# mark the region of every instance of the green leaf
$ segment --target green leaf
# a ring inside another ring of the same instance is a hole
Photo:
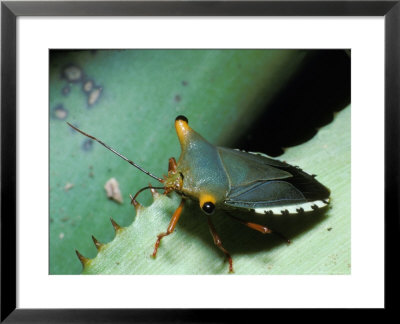
[[[288,246],[278,237],[271,235],[266,236],[247,228],[231,219],[224,213],[217,213],[213,218],[225,246],[233,255],[235,274],[346,274],[350,272],[350,159],[349,151],[350,139],[347,135],[350,124],[350,107],[338,114],[334,123],[321,130],[310,142],[287,151],[283,158],[290,162],[295,162],[320,173],[319,180],[330,187],[332,191],[332,200],[331,207],[328,211],[299,216],[280,216],[270,217],[267,221],[260,216],[258,221],[270,224],[275,229],[289,236],[293,243]],[[118,231],[116,236],[110,243],[103,245],[96,257],[85,264],[83,273],[88,274],[227,274],[228,264],[223,253],[216,248],[207,227],[206,217],[199,210],[197,204],[188,203],[175,232],[162,240],[156,259],[150,258],[157,235],[168,227],[170,217],[179,204],[180,198],[174,193],[170,197],[158,194],[151,206],[139,208],[134,222],[129,226]]]

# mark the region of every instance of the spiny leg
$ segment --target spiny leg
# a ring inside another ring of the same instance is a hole
[[[152,256],[155,257],[156,257],[157,252],[160,242],[163,237],[168,235],[172,233],[182,213],[183,208],[185,200],[183,199],[182,199],[179,206],[178,207],[175,211],[172,217],[166,232],[158,235],[157,238]]]
[[[211,235],[212,235],[215,245],[225,254],[228,259],[229,263],[229,272],[232,273],[233,273],[233,262],[231,257],[228,251],[222,246],[222,242],[216,231],[216,230],[212,222],[211,223],[211,219],[208,215],[208,223]]]
[[[233,214],[228,213],[229,216],[238,221],[244,225],[254,230],[256,230],[262,233],[263,234],[268,234],[273,233],[277,235],[287,242],[289,244],[292,242],[280,233],[273,230],[263,225],[255,223],[245,221],[237,217],[232,215]]]

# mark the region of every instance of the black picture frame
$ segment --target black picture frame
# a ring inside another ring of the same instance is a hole
[[[398,283],[397,268],[392,265],[399,251],[390,254],[389,250],[399,245],[395,243],[399,233],[399,148],[400,54],[400,0],[394,1],[187,1],[162,1],[94,2],[5,1],[1,3],[1,321],[8,323],[32,322],[45,323],[128,322],[223,322],[244,316],[265,316],[266,310],[203,310],[105,309],[16,309],[16,161],[16,39],[17,35],[16,20],[18,16],[379,16],[385,18],[385,184],[385,309],[395,309],[394,291]]]

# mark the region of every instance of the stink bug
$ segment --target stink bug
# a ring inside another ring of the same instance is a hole
[[[186,199],[198,201],[201,209],[207,216],[209,228],[215,243],[228,259],[229,263],[229,272],[233,272],[233,263],[229,252],[224,248],[212,222],[212,215],[217,208],[227,211],[229,216],[247,226],[264,234],[273,232],[268,227],[241,219],[228,213],[236,210],[268,215],[296,214],[310,212],[328,206],[330,197],[330,190],[314,179],[315,175],[309,175],[299,168],[271,158],[259,153],[254,153],[214,146],[208,142],[199,134],[189,127],[187,118],[183,116],[178,116],[175,121],[175,127],[181,147],[181,154],[177,163],[174,157],[169,159],[168,175],[160,178],[145,170],[98,139],[67,123],[73,128],[84,135],[98,142],[143,172],[162,183],[163,187],[154,187],[150,186],[140,189],[131,199],[132,204],[137,204],[136,199],[140,192],[147,189],[164,189],[165,194],[175,191],[183,198],[173,215],[166,231],[158,235],[152,256],[156,256],[161,239],[173,232],[181,214]]]

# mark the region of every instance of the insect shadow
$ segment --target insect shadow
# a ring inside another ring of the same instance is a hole
[[[255,152],[262,152],[274,157],[278,157],[284,152],[284,148],[301,144],[307,142],[317,133],[318,129],[332,122],[335,114],[349,105],[351,101],[351,60],[344,50],[312,50],[307,52],[302,68],[279,93],[273,101],[269,103],[261,114],[248,129],[243,129],[240,137],[235,140],[231,146]]]
[[[289,239],[294,245],[298,236],[306,232],[328,217],[329,211],[325,209],[298,215],[259,215],[255,214],[249,217],[249,214],[237,212],[231,213],[236,217],[249,221],[264,225],[273,230],[276,233],[267,234],[263,234],[247,227],[236,220],[223,211],[217,211],[213,216],[213,222],[226,249],[232,254],[233,259],[235,255],[254,253],[262,251],[268,251],[278,246],[288,244],[282,236]],[[198,209],[196,204],[189,203],[185,208],[175,235],[179,235],[179,231],[184,231],[197,238],[201,239],[204,244],[210,247],[211,250],[215,251],[214,242],[207,225],[207,220],[202,212]]]

